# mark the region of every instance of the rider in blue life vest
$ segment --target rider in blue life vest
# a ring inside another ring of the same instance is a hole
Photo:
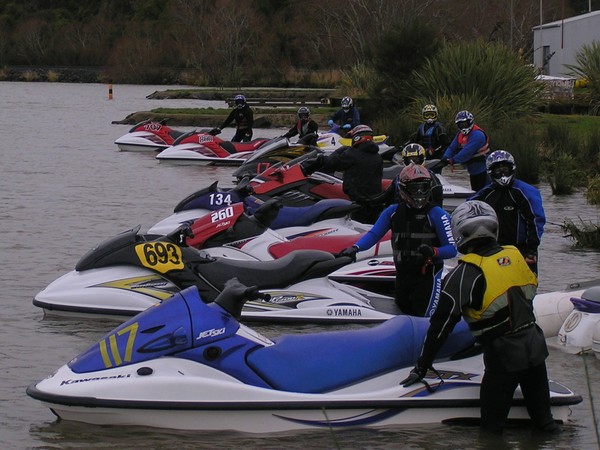
[[[332,115],[328,122],[328,127],[333,127],[334,124],[338,124],[345,133],[361,124],[359,110],[354,106],[354,102],[351,97],[347,96],[341,100],[341,108]]]
[[[416,132],[410,137],[409,142],[420,144],[426,150],[426,159],[441,159],[446,148],[450,142],[443,125],[438,120],[438,111],[436,106],[432,104],[428,104],[423,107],[422,112],[423,121],[419,126]]]
[[[452,213],[451,222],[452,230],[459,252],[464,255],[456,266],[444,278],[438,306],[430,320],[430,325],[419,357],[409,376],[400,382],[405,387],[424,381],[437,353],[457,323],[463,317],[483,350],[483,361],[485,368],[480,389],[481,426],[483,430],[500,434],[505,426],[516,387],[520,385],[527,410],[535,427],[547,433],[557,433],[562,430],[553,419],[550,406],[549,385],[545,361],[548,352],[543,332],[537,324],[533,308],[533,301],[537,288],[537,278],[528,268],[520,252],[513,246],[500,246],[497,241],[498,221],[493,208],[485,202],[475,200],[462,203]]]
[[[470,185],[472,190],[477,191],[490,182],[486,169],[485,159],[489,151],[489,138],[485,132],[478,126],[474,124],[474,116],[468,111],[464,110],[457,113],[455,117],[455,122],[459,130],[455,137],[445,151],[442,160],[445,164],[460,164],[466,167],[470,177]]]
[[[512,245],[518,248],[533,272],[537,274],[537,261],[538,249],[544,229],[546,218],[542,203],[542,198],[539,190],[515,177],[516,167],[514,158],[509,152],[502,150],[496,150],[489,155],[486,160],[487,171],[492,181],[469,199],[485,201],[495,210],[499,223],[498,244],[503,245]]]
[[[308,145],[315,145],[318,137],[318,125],[315,121],[310,119],[310,108],[303,106],[299,108],[297,113],[298,117],[297,123],[286,133],[282,136],[288,139],[297,135],[302,142]]]
[[[395,300],[402,313],[417,316],[430,316],[436,308],[439,296],[443,266],[443,260],[453,258],[457,253],[450,227],[450,218],[443,209],[430,203],[432,182],[430,174],[424,166],[412,163],[403,169],[398,178],[399,201],[384,210],[372,228],[351,247],[345,249],[339,254],[355,259],[357,252],[368,249],[374,245],[391,229],[392,233],[392,243],[396,273]]]
[[[219,128],[216,129],[217,133],[234,121],[236,126],[236,132],[234,136],[231,140],[231,142],[247,142],[252,139],[253,131],[253,112],[249,105],[246,103],[246,99],[244,95],[239,94],[234,97],[234,108]]]

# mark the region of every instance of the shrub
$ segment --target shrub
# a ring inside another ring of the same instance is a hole
[[[580,247],[594,248],[596,249],[600,248],[600,226],[589,222],[584,222],[580,217],[581,227],[577,226],[574,222],[568,219],[561,226],[562,230],[569,234],[567,236],[571,238],[575,241],[575,246]]]
[[[600,204],[600,175],[597,174],[589,179],[586,194],[586,198],[589,204]]]
[[[437,98],[439,103],[442,98],[471,102],[453,110],[467,109],[479,117],[479,123],[485,118],[489,127],[508,118],[515,118],[533,114],[538,106],[543,88],[535,79],[536,73],[532,67],[523,63],[517,54],[502,45],[477,40],[446,45],[428,61],[418,72],[413,74],[413,99],[421,101],[425,98]]]
[[[586,85],[591,113],[596,114],[600,113],[600,43],[597,41],[593,41],[588,45],[583,45],[576,55],[576,64],[568,64],[564,65],[569,69],[571,75],[584,79],[587,81]]]

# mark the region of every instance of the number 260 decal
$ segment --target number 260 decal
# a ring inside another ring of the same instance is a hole
[[[161,273],[165,273],[172,270],[180,270],[184,268],[183,259],[181,248],[174,244],[162,242],[149,242],[136,245],[135,251],[142,265],[153,270]]]

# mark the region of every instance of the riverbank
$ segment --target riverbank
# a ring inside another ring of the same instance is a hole
[[[311,110],[311,118],[317,122],[320,127],[325,127],[328,119],[337,108],[339,104],[339,98],[335,96],[335,90],[317,89],[248,88],[181,88],[154,92],[145,98],[158,100],[171,99],[191,99],[221,101],[227,103],[224,108],[173,109],[165,108],[159,108],[148,111],[137,111],[118,121],[113,121],[114,124],[135,124],[148,119],[158,120],[167,119],[170,125],[181,126],[213,127],[222,122],[231,110],[231,103],[235,95],[243,91],[248,103],[254,109],[255,128],[290,127],[297,119],[297,109],[301,106],[308,106]]]

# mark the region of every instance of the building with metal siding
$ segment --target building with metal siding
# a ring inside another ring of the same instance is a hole
[[[589,13],[560,20],[540,25],[533,28],[533,65],[540,69],[541,74],[553,76],[569,76],[569,71],[564,64],[576,64],[576,55],[583,45],[589,44],[596,39],[600,44],[600,11],[594,11]]]

